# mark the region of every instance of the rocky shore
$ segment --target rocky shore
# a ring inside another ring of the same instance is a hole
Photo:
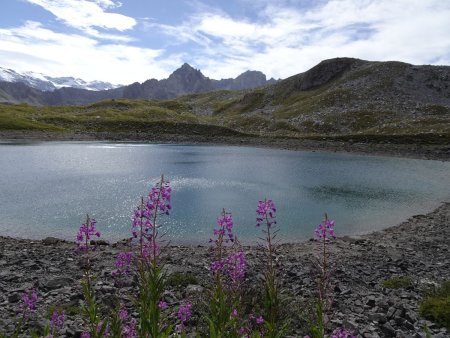
[[[152,143],[185,144],[227,145],[236,146],[249,146],[293,150],[342,152],[388,156],[450,161],[450,144],[444,141],[440,144],[415,140],[393,140],[380,138],[376,140],[352,139],[314,139],[273,137],[239,136],[204,135],[190,134],[186,135],[137,133],[127,132],[102,132],[64,133],[33,131],[0,131],[0,142],[24,142],[47,141],[100,141],[123,142],[145,142]]]
[[[339,238],[330,245],[334,267],[334,313],[331,324],[335,327],[343,326],[355,332],[360,337],[424,337],[424,327],[428,326],[434,337],[450,337],[450,333],[437,325],[420,317],[417,307],[425,288],[450,278],[450,203],[445,203],[428,215],[417,215],[398,225],[362,236]],[[80,336],[83,326],[80,315],[82,300],[81,288],[79,282],[82,276],[80,257],[74,253],[75,244],[50,237],[41,241],[0,237],[0,332],[7,335],[12,333],[20,306],[22,292],[35,286],[39,291],[38,311],[27,324],[39,330],[45,325],[51,309],[56,306],[65,308],[67,318],[62,336]],[[193,301],[195,310],[190,325],[191,332],[202,323],[198,311],[206,294],[211,275],[209,268],[211,259],[209,248],[205,246],[170,246],[164,256],[165,268],[170,280],[169,290],[165,293],[165,301],[174,308],[187,298]],[[292,319],[292,337],[302,337],[305,332],[304,310],[306,300],[314,293],[316,270],[314,262],[314,249],[317,243],[311,240],[306,242],[280,245],[278,253],[284,291],[287,297],[289,313]],[[116,253],[125,250],[126,240],[115,244],[99,243],[94,262],[94,270],[98,277],[95,286],[99,302],[107,307],[115,303],[116,288],[111,275]],[[261,267],[257,247],[245,247],[248,264],[246,283],[250,290],[257,289],[263,274]],[[382,282],[397,276],[407,277],[411,282],[406,286],[394,289],[384,287]],[[124,287],[131,293],[134,289],[132,281]],[[126,305],[132,306],[131,299],[123,298]]]

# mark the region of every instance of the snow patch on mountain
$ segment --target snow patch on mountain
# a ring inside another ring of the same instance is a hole
[[[68,77],[53,77],[38,73],[29,71],[21,73],[19,73],[11,69],[0,67],[0,81],[7,82],[21,82],[33,88],[43,91],[52,91],[64,87],[70,87],[95,91],[106,90],[119,87],[122,85],[115,85],[107,82],[99,81],[92,81],[88,82],[78,78]]]

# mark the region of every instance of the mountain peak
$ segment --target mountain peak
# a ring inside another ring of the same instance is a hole
[[[182,69],[190,69],[195,70],[192,66],[187,63],[185,63],[179,68]]]
[[[190,65],[188,63],[184,63],[181,67],[175,70],[169,77],[176,74],[182,75],[185,74],[201,74],[202,78],[203,76],[203,75],[200,70],[198,70],[194,68]]]
[[[11,70],[0,67],[0,82],[21,82],[28,86],[41,90],[56,93],[35,94],[44,96],[39,100],[45,104],[81,104],[94,102],[102,99],[113,98],[146,99],[170,99],[182,95],[219,90],[233,90],[250,89],[267,85],[266,76],[258,71],[248,71],[235,78],[214,80],[207,77],[199,70],[184,62],[179,68],[174,71],[168,78],[159,80],[151,79],[141,83],[137,82],[129,85],[120,87],[98,81],[87,82],[77,78],[67,77],[60,77],[56,78],[39,74],[31,74],[21,75]],[[86,89],[89,91],[79,91],[75,89]],[[62,88],[70,86],[70,90]],[[94,90],[99,92],[92,92],[88,90]],[[109,91],[104,89],[115,89]],[[24,100],[20,98],[16,100]]]
[[[176,79],[179,79],[176,81],[186,82],[199,81],[206,80],[206,78],[201,72],[201,71],[194,68],[185,62],[181,67],[176,70],[169,76],[168,81],[172,81]]]

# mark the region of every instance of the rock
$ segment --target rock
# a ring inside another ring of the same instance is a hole
[[[382,332],[386,334],[387,337],[394,337],[396,336],[396,332],[395,330],[389,322],[387,322],[380,327]]]
[[[107,246],[111,245],[110,244],[108,241],[104,240],[91,240],[90,243],[90,245]]]
[[[387,321],[387,319],[385,315],[381,313],[371,313],[368,318],[369,318],[370,321],[381,323],[386,323]]]
[[[343,327],[351,331],[355,331],[356,330],[358,326],[355,321],[348,319],[347,319],[343,321]]]
[[[406,320],[407,320],[412,323],[415,323],[417,320],[417,316],[414,312],[410,311],[406,311],[405,316]]]
[[[54,245],[60,243],[58,242],[62,242],[62,240],[54,237],[47,237],[43,239],[42,242],[45,245]]]
[[[46,288],[48,290],[59,289],[65,286],[71,285],[73,283],[73,279],[72,279],[68,277],[57,277],[52,279],[51,279],[44,283],[44,288]]]
[[[21,295],[18,293],[13,293],[8,296],[8,302],[11,303],[16,303],[21,299]]]
[[[187,294],[191,294],[202,293],[204,290],[203,286],[190,284],[186,286],[186,290]]]
[[[369,296],[366,302],[366,305],[370,307],[374,307],[376,303],[376,300],[374,296]]]
[[[390,307],[388,310],[387,314],[387,318],[390,319],[393,317],[395,312],[396,312],[396,308],[394,307]]]
[[[450,217],[450,203],[421,219],[414,219],[383,231],[361,236],[362,240],[338,240],[330,246],[330,255],[336,267],[333,274],[333,305],[335,313],[331,320],[331,327],[345,327],[353,331],[358,338],[367,337],[423,337],[423,327],[428,326],[434,336],[438,334],[446,338],[450,337],[447,331],[443,331],[434,323],[421,319],[418,313],[418,302],[421,298],[420,289],[450,276],[449,253],[447,239],[450,235],[448,224]],[[61,304],[71,310],[66,327],[61,333],[61,337],[80,335],[83,324],[79,312],[83,303],[80,284],[83,272],[78,264],[79,258],[70,261],[69,245],[49,246],[40,241],[20,240],[0,237],[0,313],[0,330],[8,336],[12,335],[15,316],[22,293],[26,290],[37,286],[40,299],[38,312],[40,319],[48,305]],[[306,308],[308,297],[313,296],[317,289],[317,277],[312,252],[315,242],[280,245],[278,257],[282,257],[280,279],[288,297],[286,308],[289,313],[296,311],[299,303]],[[168,247],[164,272],[189,272],[197,277],[198,285],[169,285],[162,297],[174,310],[185,298],[203,304],[205,291],[212,279],[209,267],[210,253],[207,247],[187,246]],[[118,251],[128,250],[123,245],[99,248],[94,254],[92,274],[96,276],[95,288],[98,301],[108,306],[116,306],[117,302],[114,296],[121,294],[128,296],[136,292],[136,280],[132,284],[132,277],[128,278],[129,283],[122,284],[120,294],[109,271],[114,268],[115,257]],[[245,247],[248,271],[246,279],[245,297],[252,298],[259,293],[264,274],[259,252],[253,247]],[[412,288],[391,289],[382,287],[384,281],[398,275],[400,270],[396,264],[407,261],[408,273],[418,282]],[[298,321],[293,321],[291,335],[297,337],[306,334]],[[131,298],[123,298],[123,304],[133,312]],[[197,322],[192,322],[188,329],[194,329]],[[390,274],[391,269],[398,272],[394,275]]]

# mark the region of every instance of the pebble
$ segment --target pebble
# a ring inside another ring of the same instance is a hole
[[[428,327],[434,337],[449,338],[450,332],[421,317],[418,311],[422,288],[437,284],[450,276],[450,256],[448,239],[450,235],[450,203],[446,203],[427,215],[418,215],[396,226],[355,238],[347,236],[338,239],[329,246],[334,275],[332,286],[334,315],[331,319],[332,327],[344,326],[359,337],[375,338],[380,337],[425,337],[424,326]],[[84,262],[74,253],[76,244],[50,237],[37,241],[0,237],[0,306],[2,314],[0,318],[0,333],[10,335],[16,322],[16,314],[20,309],[22,292],[35,286],[39,291],[40,299],[33,323],[38,330],[48,323],[47,306],[64,305],[73,310],[80,309],[83,298],[80,284],[83,274],[80,268]],[[294,317],[292,332],[294,337],[305,335],[297,309],[305,305],[304,300],[316,292],[315,241],[282,244],[277,248],[284,291],[288,296],[287,315]],[[169,247],[164,270],[167,275],[188,273],[196,277],[197,283],[174,285],[164,292],[163,299],[174,309],[187,298],[200,305],[207,295],[211,280],[209,247],[205,245],[192,247],[178,246]],[[112,279],[111,274],[117,252],[125,249],[126,241],[111,244],[97,241],[98,246],[93,263],[93,273],[97,275],[96,286],[96,297],[100,303],[113,307],[117,302],[117,287]],[[246,296],[258,290],[264,277],[263,267],[259,260],[260,256],[255,247],[243,247],[247,254],[248,264]],[[79,315],[68,313],[63,335],[69,337],[79,336],[83,330],[83,321]],[[394,276],[410,276],[414,281],[408,288],[390,289],[383,287],[383,281]],[[124,295],[136,289],[134,279],[124,281]],[[131,307],[134,301],[124,298],[123,303]],[[192,326],[188,334],[193,335],[195,330]]]

